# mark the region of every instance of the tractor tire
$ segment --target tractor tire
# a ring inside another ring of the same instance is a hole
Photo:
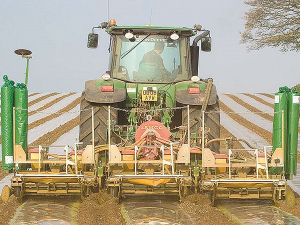
[[[11,191],[8,185],[5,185],[2,190],[1,197],[2,202],[3,202],[7,203],[11,194]]]
[[[107,143],[107,130],[108,112],[108,108],[109,104],[104,104],[88,102],[85,98],[83,92],[82,96],[80,110],[81,108],[80,115],[80,132],[79,136],[80,142],[83,142],[83,148],[87,145],[91,145],[92,143],[92,107],[94,111],[94,123],[95,145],[102,145]],[[115,124],[117,124],[118,113],[116,109],[111,109],[111,120],[115,120]]]
[[[18,202],[21,203],[23,202],[23,197],[22,188],[19,186],[18,186],[14,188],[14,194],[17,199]]]
[[[220,122],[219,103],[218,101],[213,105],[208,105],[206,111],[204,121],[205,119],[205,126],[209,129],[208,136],[208,141],[213,139],[217,139],[220,138]],[[190,106],[189,110],[190,112],[190,129],[191,133],[199,133],[201,138],[201,132],[200,130],[202,126],[202,119],[201,110],[202,106]],[[220,146],[220,142],[217,141],[210,144],[210,149],[216,152],[219,152]],[[183,124],[187,124],[187,109],[186,109],[182,111],[182,118]],[[216,113],[208,113],[211,112],[215,112],[216,110]]]
[[[294,208],[296,204],[296,200],[294,192],[290,190],[288,190],[286,191],[285,200],[287,205]]]
[[[108,190],[110,195],[117,198],[119,197],[119,187],[109,187]]]

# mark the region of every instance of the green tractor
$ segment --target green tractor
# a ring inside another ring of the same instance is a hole
[[[94,145],[103,145],[108,143],[108,106],[112,106],[110,116],[113,125],[122,125],[137,126],[147,120],[146,116],[138,111],[142,109],[144,110],[182,107],[182,110],[156,111],[149,112],[154,120],[162,122],[170,131],[183,124],[187,124],[187,109],[182,106],[189,106],[190,132],[193,143],[199,145],[201,141],[202,111],[219,111],[219,106],[216,88],[212,83],[212,79],[203,80],[198,78],[199,47],[197,43],[201,40],[201,51],[211,52],[211,39],[207,30],[202,30],[200,25],[195,25],[194,29],[186,28],[143,26],[116,26],[103,22],[98,28],[103,28],[111,36],[109,50],[110,54],[109,69],[103,76],[95,80],[87,81],[82,97],[80,120],[80,140],[84,146],[92,144],[91,113],[88,109],[94,107]],[[220,137],[220,117],[218,113],[205,114],[205,125],[207,133],[207,140],[215,139]],[[97,48],[98,34],[90,33],[88,40],[88,48]],[[112,140],[116,143],[122,141],[122,137],[116,135]],[[212,147],[216,152],[219,148],[219,142],[214,142]],[[196,35],[198,31],[202,33],[191,42],[190,38]],[[130,134],[122,134],[134,137],[134,128]],[[116,110],[117,108],[125,110]]]
[[[88,37],[88,48],[96,48],[98,44],[98,35],[93,32],[97,28],[103,28],[110,36],[109,53],[110,51],[109,70],[98,79],[87,81],[82,97],[80,119],[80,140],[84,147],[90,145],[94,146],[95,160],[98,173],[100,187],[105,185],[111,194],[118,196],[129,193],[161,192],[165,193],[177,193],[181,196],[189,192],[193,187],[197,189],[200,180],[201,156],[201,149],[208,141],[220,138],[220,119],[218,98],[216,88],[211,79],[202,80],[198,77],[199,41],[201,42],[201,51],[211,52],[211,44],[210,31],[202,29],[200,25],[195,25],[194,29],[186,28],[143,26],[116,26],[113,20],[109,23],[103,23],[90,33]],[[219,141],[214,140],[209,146],[213,151],[218,152],[220,147]],[[200,32],[191,43],[189,39],[195,35]]]

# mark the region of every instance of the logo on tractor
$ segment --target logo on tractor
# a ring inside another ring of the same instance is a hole
[[[156,131],[159,136],[165,139],[169,139],[170,135],[171,137],[171,132],[161,123],[157,121],[148,121],[143,123],[142,123],[137,130],[136,133],[135,137],[136,141],[140,139],[145,132],[147,132],[152,129]]]

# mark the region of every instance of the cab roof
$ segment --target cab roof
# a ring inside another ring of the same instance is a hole
[[[112,26],[108,28],[107,27],[106,32],[111,35],[121,35],[126,33],[129,31],[133,33],[134,34],[139,34],[141,35],[146,34],[144,35],[151,33],[151,34],[162,35],[170,35],[175,32],[179,35],[182,36],[191,37],[189,36],[193,36],[197,33],[193,29],[184,27],[180,28],[176,27],[168,27],[150,26]]]

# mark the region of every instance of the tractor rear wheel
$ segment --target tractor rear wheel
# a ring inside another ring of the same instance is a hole
[[[83,93],[82,95],[80,117],[80,134],[79,136],[80,142],[83,142],[83,146],[90,145],[92,144],[92,107],[94,111],[94,125],[95,145],[99,145],[106,144],[107,138],[107,130],[108,112],[108,108],[109,104],[104,104],[88,102],[85,98]],[[115,121],[115,124],[117,124],[118,113],[116,109],[111,108],[110,112],[111,120]]]
[[[204,120],[205,120],[205,127],[209,129],[208,136],[208,140],[210,140],[220,138],[220,118],[219,107],[219,103],[218,101],[213,105],[209,105],[207,106]],[[202,106],[191,106],[189,107],[190,115],[190,132],[192,133],[196,133],[201,136],[201,132],[200,130],[202,126],[202,119],[201,110]],[[218,152],[220,148],[220,144],[217,140],[216,142],[211,143],[210,147],[212,151]],[[183,110],[182,116],[183,124],[187,124],[187,109]]]

